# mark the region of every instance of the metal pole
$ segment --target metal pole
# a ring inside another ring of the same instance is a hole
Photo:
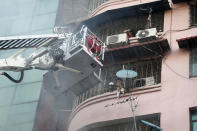
[[[134,112],[133,105],[132,100],[133,102],[132,93],[130,97],[131,101],[131,107],[133,118],[134,123],[135,131],[137,131],[136,120]]]

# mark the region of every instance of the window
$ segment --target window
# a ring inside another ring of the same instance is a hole
[[[190,77],[196,77],[197,75],[197,48],[195,48],[191,50],[190,57]]]
[[[194,110],[190,110],[190,119],[191,131],[197,131],[197,110],[196,109]]]
[[[197,1],[195,2],[190,2],[190,26],[196,26],[197,24]]]

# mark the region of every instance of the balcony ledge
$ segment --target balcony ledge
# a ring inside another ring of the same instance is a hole
[[[139,43],[141,42],[132,43],[117,47],[113,48],[106,48],[105,57],[104,65],[115,62],[117,63],[118,62],[125,61],[133,59],[141,59],[153,57],[157,56],[162,57],[166,52],[170,50],[170,47],[167,39],[159,39],[157,40],[150,41]]]
[[[142,8],[148,8],[153,7],[151,8],[155,11],[162,11],[170,9],[170,6],[168,0],[143,0],[140,4],[140,1],[138,0],[127,0],[121,1],[123,0],[119,0],[113,1],[111,0],[102,4],[92,12],[92,13],[88,18],[81,22],[80,26],[79,27],[82,25],[86,25],[87,26],[91,29],[95,28],[95,27],[100,25],[109,21],[113,21],[121,19],[135,16],[139,14],[139,9]]]
[[[113,10],[123,8],[132,6],[143,5],[155,2],[162,2],[162,0],[141,0],[143,1],[135,0],[123,0],[125,1],[119,0],[112,0],[108,1],[104,3],[99,6],[94,10],[92,12],[90,16],[93,17],[97,15],[105,12],[109,10]],[[169,9],[171,7],[165,7]],[[164,2],[165,3],[166,3],[165,0],[163,0]]]
[[[75,108],[70,116],[69,120],[69,124],[70,123],[77,113],[81,110],[91,105],[101,102],[113,99],[117,99],[116,92],[117,91],[115,91],[111,92],[112,93],[108,92],[97,96],[92,97],[84,101]],[[134,89],[131,89],[129,93],[123,94],[125,95],[120,97],[122,98],[128,97],[132,94],[133,95],[138,95],[142,94],[155,92],[160,91],[161,91],[161,84],[162,83],[150,86],[145,86]]]
[[[133,42],[130,42],[130,44],[118,47],[114,48],[106,48],[106,52],[108,52],[122,49],[130,48],[138,46],[149,45],[147,44],[152,44],[156,43],[161,44],[161,42],[166,42],[166,39],[159,39],[150,41],[143,42],[141,43],[137,41]]]

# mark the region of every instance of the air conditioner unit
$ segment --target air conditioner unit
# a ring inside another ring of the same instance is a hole
[[[142,78],[134,80],[134,87],[136,87],[149,86],[156,84],[155,83],[154,77],[145,77],[147,78]]]
[[[114,35],[108,36],[107,37],[106,43],[108,45],[106,46],[111,45],[123,43],[127,43],[128,42],[128,38],[126,33],[123,33],[121,34]]]
[[[144,78],[146,82],[146,86],[152,85],[156,84],[155,83],[154,77],[146,77],[148,78]]]
[[[155,28],[150,28],[152,29],[139,30],[136,35],[137,39],[141,42],[149,41],[154,40],[158,37],[157,34],[157,29]]]

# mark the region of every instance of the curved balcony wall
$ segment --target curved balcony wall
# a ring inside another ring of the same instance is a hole
[[[125,118],[129,120],[132,115],[131,114],[130,102],[126,100],[130,97],[131,93],[127,93],[123,95],[118,99],[117,100],[116,91],[113,92],[107,92],[87,99],[79,105],[78,105],[76,109],[74,109],[70,117],[69,122],[70,122],[69,127],[69,131],[73,131],[88,125],[93,124],[98,122],[115,120],[119,119],[123,119]],[[159,84],[156,85],[147,87],[146,88],[134,89],[132,95],[136,96],[145,95],[149,95],[149,97],[152,92],[160,92],[161,88],[160,89],[161,85]],[[160,113],[158,112],[153,112],[156,113]],[[84,124],[83,126],[80,124]]]
[[[151,2],[157,2],[160,1],[160,0],[93,0],[93,1],[91,0],[92,2],[89,1],[89,9],[91,13],[90,13],[90,16],[95,16],[102,13],[110,10],[114,10],[115,9],[125,8],[125,7],[136,6],[136,5],[143,5],[148,3],[151,3]],[[169,4],[167,0],[161,0],[161,4],[164,4],[164,6],[166,6],[167,8],[170,8],[168,7],[169,6]]]
[[[89,0],[89,2],[88,7],[90,12],[92,12],[97,8],[106,2],[110,0]]]

